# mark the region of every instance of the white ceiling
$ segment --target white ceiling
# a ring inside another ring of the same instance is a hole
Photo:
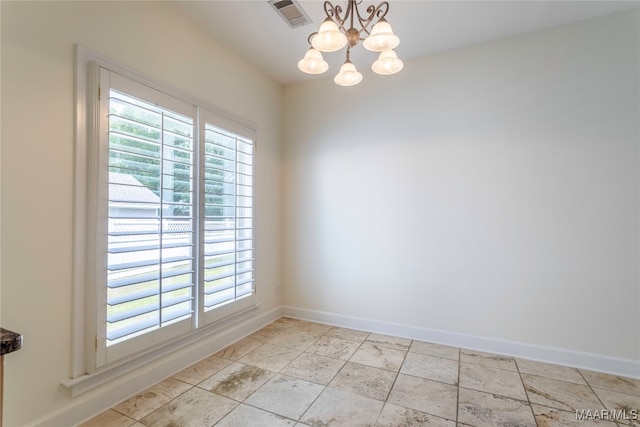
[[[401,40],[396,50],[399,57],[404,60],[569,23],[640,7],[640,0],[614,1],[573,0],[569,1],[463,1],[391,0],[387,19]],[[307,40],[309,34],[316,31],[324,18],[323,1],[311,0],[299,0],[300,4],[314,23],[292,30],[287,24],[265,0],[235,0],[231,1],[181,1],[169,2],[176,12],[182,14],[262,71],[281,84],[289,84],[316,78],[324,78],[335,75],[345,58],[345,49],[337,52],[323,54],[330,66],[329,72],[319,76],[309,76],[298,70],[297,64],[309,46]],[[360,69],[368,68],[377,56],[360,45],[352,50],[351,60]],[[377,5],[381,1],[363,0],[360,8],[363,12],[370,4]],[[332,3],[343,5],[347,2],[337,0]]]

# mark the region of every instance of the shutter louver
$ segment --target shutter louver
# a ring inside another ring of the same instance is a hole
[[[247,139],[206,122],[205,127],[204,158],[204,310],[208,311],[253,294],[254,287],[253,232],[253,141]]]
[[[106,328],[107,346],[184,319],[189,319],[194,312],[195,280],[195,231],[194,170],[194,124],[193,119],[111,89],[109,93],[109,166],[107,299]]]
[[[88,268],[87,275],[88,297],[97,304],[95,328],[88,336],[93,345],[86,351],[95,353],[95,369],[140,356],[155,348],[163,348],[173,341],[215,322],[230,321],[249,315],[255,307],[253,179],[255,131],[250,127],[206,110],[188,99],[152,83],[145,83],[100,66],[96,81],[97,85],[94,114],[88,114],[95,123],[95,142],[88,154],[91,194],[87,203],[89,216],[95,218],[87,225]]]

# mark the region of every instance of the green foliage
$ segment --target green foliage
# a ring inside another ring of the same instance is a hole
[[[173,215],[189,215],[192,203],[194,164],[193,142],[192,137],[193,127],[167,113],[164,114],[151,104],[140,106],[122,99],[112,99],[110,111],[109,171],[131,175],[160,197],[164,186],[164,203],[172,203]],[[224,207],[225,196],[234,196],[233,180],[235,173],[235,155],[233,149],[225,149],[233,143],[230,139],[218,134],[213,134],[204,145],[205,153],[205,215],[210,216],[227,216]]]
[[[158,112],[150,111],[128,103],[114,99],[111,105],[109,125],[110,129],[109,171],[131,175],[157,195],[161,195],[161,182],[165,191],[165,202],[179,204],[172,207],[173,215],[179,216],[189,214],[192,202],[192,192],[193,156],[191,134],[193,128]],[[161,171],[164,176],[161,180]]]

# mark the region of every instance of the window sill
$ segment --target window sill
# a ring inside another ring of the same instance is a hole
[[[209,347],[208,354],[213,353],[236,341],[247,333],[238,333],[249,320],[255,317],[257,311],[261,304],[256,304],[206,327],[191,333],[181,338],[146,351],[119,363],[101,368],[90,374],[84,374],[72,379],[66,380],[60,383],[69,390],[71,397],[75,397],[143,367],[149,366],[151,363],[182,349],[202,342],[207,339],[220,342],[220,348]],[[194,363],[200,359],[196,358],[190,363]]]

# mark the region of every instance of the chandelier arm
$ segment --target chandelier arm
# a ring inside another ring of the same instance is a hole
[[[359,14],[360,22],[362,26],[362,31],[366,32],[369,36],[370,31],[367,27],[372,23],[375,18],[378,18],[378,22],[379,21],[385,18],[389,10],[389,5],[387,1],[385,1],[376,6],[370,5],[366,10],[369,15],[366,19],[361,19]]]
[[[311,44],[312,46],[312,42],[311,41],[314,36],[318,34],[317,30],[316,32],[314,32],[310,34],[309,35],[307,40],[310,46]]]
[[[376,16],[379,20],[385,18],[389,10],[389,5],[387,1],[385,1],[376,7]]]
[[[343,20],[342,16],[341,18],[342,8],[339,4],[334,6],[330,1],[324,1],[324,10],[327,17],[331,19],[337,24],[339,28],[343,28],[343,24],[346,19],[348,15],[348,9],[347,14]]]
[[[347,4],[344,12],[344,16],[341,17],[340,15],[343,11],[341,7],[337,4],[336,8],[339,12],[337,16],[338,20],[337,24],[339,28],[342,32],[346,33],[348,29],[345,24],[351,16],[351,20],[353,20],[353,9],[352,0],[350,0]]]
[[[340,5],[334,5],[328,0],[324,2],[324,9],[326,16],[335,22],[340,30],[346,34],[350,29],[354,27],[356,17],[361,29],[357,30],[359,34],[363,32],[369,35],[370,31],[369,26],[375,18],[382,19],[387,15],[389,9],[389,5],[387,1],[382,2],[376,6],[370,5],[366,10],[368,15],[364,17],[359,12],[358,5],[363,1],[352,0],[348,0],[348,2],[344,16],[342,16],[343,10]],[[345,23],[350,19],[350,28],[345,28]],[[312,36],[317,33],[312,33],[308,38],[309,43]],[[365,40],[361,36],[359,40]]]
[[[376,8],[372,5],[366,9],[368,16],[364,17],[361,16],[360,11],[359,11],[356,6],[356,11],[358,20],[360,27],[361,27],[359,31],[361,32],[366,30],[367,32],[366,27],[370,24],[374,17],[374,12]]]

